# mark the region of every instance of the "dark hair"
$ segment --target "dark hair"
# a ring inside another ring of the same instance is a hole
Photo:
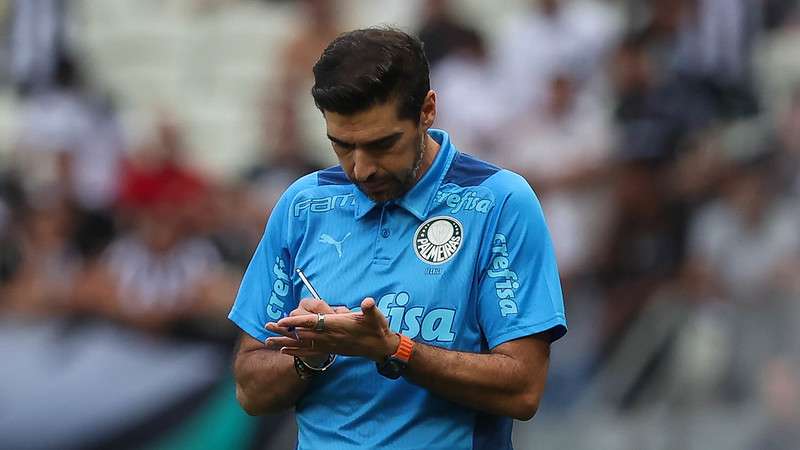
[[[418,121],[425,97],[430,89],[429,66],[421,41],[399,30],[388,28],[369,28],[347,32],[334,39],[323,52],[313,69],[315,83],[311,91],[316,105],[321,110],[347,115],[359,112],[392,99],[398,99],[398,118]]]

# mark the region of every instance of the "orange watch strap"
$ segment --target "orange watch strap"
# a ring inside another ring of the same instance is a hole
[[[397,351],[391,356],[406,363],[411,359],[414,343],[410,338],[399,333],[397,333],[400,340]]]

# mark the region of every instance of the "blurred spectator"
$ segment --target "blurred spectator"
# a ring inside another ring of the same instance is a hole
[[[615,118],[620,127],[620,145],[618,151],[624,158],[641,159],[673,159],[681,144],[687,137],[711,123],[716,114],[709,96],[688,88],[686,84],[672,77],[662,64],[658,64],[651,47],[653,42],[648,34],[631,33],[622,41],[612,61],[612,80],[616,93]]]
[[[683,258],[686,212],[680,203],[671,198],[667,183],[668,167],[662,162],[650,160],[621,161],[614,175],[613,195],[615,207],[608,236],[600,253],[598,274],[605,293],[605,316],[601,321],[605,336],[613,343],[649,301],[653,293],[672,280],[680,268]]]
[[[505,105],[497,101],[497,84],[500,80],[492,63],[483,38],[477,31],[464,31],[461,37],[461,44],[439,63],[438,67],[431,73],[431,84],[441,100],[437,105],[437,121],[435,125],[458,137],[457,146],[465,152],[493,160],[493,153],[498,144],[496,140],[498,133],[505,117]]]
[[[596,244],[605,233],[609,213],[606,180],[610,172],[612,141],[612,126],[606,111],[584,92],[583,96],[577,82],[567,74],[559,74],[551,78],[546,107],[530,111],[507,124],[507,129],[498,146],[497,162],[527,177],[541,199],[553,237],[561,275],[564,280],[571,280],[577,275],[587,275],[591,269],[590,265],[595,259]]]
[[[255,249],[264,231],[269,213],[278,199],[272,190],[263,191],[259,183],[251,184],[244,182],[240,182],[231,186],[223,186],[209,193],[209,206],[206,210],[205,218],[207,222],[204,235],[212,242],[226,265],[234,276],[238,280],[249,262]],[[268,180],[265,185],[271,186]]]
[[[533,105],[541,105],[546,99],[549,80],[557,73],[565,73],[579,80],[589,79],[595,74],[605,55],[615,41],[619,25],[609,5],[593,0],[584,1],[564,0],[533,0],[526,13],[518,16],[503,32],[497,53],[498,67],[504,78],[500,86],[503,90],[499,102],[513,114],[520,109],[528,109]]]
[[[116,240],[109,248],[107,257],[108,269],[116,286],[117,305],[112,305],[112,311],[117,310],[123,318],[129,318],[134,322],[146,326],[153,324],[162,325],[191,314],[201,305],[202,294],[219,263],[219,256],[210,242],[184,234],[186,229],[182,227],[179,218],[169,209],[175,205],[165,199],[165,203],[154,206],[152,211],[141,211],[132,232]]]
[[[675,69],[677,74],[687,78],[684,82],[691,88],[705,91],[713,97],[718,114],[727,117],[733,117],[755,114],[757,107],[752,82],[752,49],[761,27],[761,2],[752,2],[748,0],[695,0],[683,18],[678,37],[678,43],[675,54]]]
[[[781,27],[789,20],[791,20],[796,17],[799,11],[798,8],[798,4],[796,0],[763,0],[764,18],[764,25],[768,30],[772,30]]]
[[[207,183],[200,174],[188,168],[183,159],[186,153],[182,133],[174,118],[163,116],[158,121],[154,138],[125,162],[123,175],[117,180],[120,184],[120,205],[123,210],[138,210],[155,207],[156,203],[167,198],[178,206],[186,208],[191,206],[189,200],[198,200],[207,189]]]
[[[278,94],[292,98],[303,90],[306,84],[311,78],[311,70],[323,49],[342,31],[336,17],[338,2],[334,0],[300,0],[299,4],[304,18],[283,50],[279,66],[281,73]],[[303,91],[302,96],[308,93]]]
[[[476,31],[457,20],[454,14],[451,0],[430,0],[424,3],[422,15],[423,21],[417,34],[424,45],[426,55],[432,70],[444,59],[461,48],[466,44],[471,45],[463,41],[471,39],[471,35]]]
[[[184,149],[180,130],[175,122],[162,118],[157,128],[157,135],[151,144],[127,164],[122,181],[121,206],[126,213],[127,231],[110,245],[101,263],[87,271],[79,297],[84,306],[105,315],[147,328],[168,329],[179,321],[201,317],[214,317],[226,307],[233,292],[232,281],[220,263],[220,257],[213,244],[199,235],[202,215],[208,214],[206,199],[211,187],[201,176],[184,166],[180,159]]]
[[[11,4],[12,12],[12,23],[10,35],[11,47],[11,66],[12,78],[20,93],[24,95],[37,91],[48,89],[57,81],[58,62],[67,51],[66,32],[66,12],[71,2],[67,0],[13,0]]]
[[[243,268],[249,261],[253,250],[260,239],[270,212],[285,189],[295,180],[320,168],[319,164],[313,161],[302,141],[299,119],[293,108],[293,103],[288,101],[269,109],[271,105],[265,104],[261,122],[262,148],[258,151],[259,159],[247,169],[237,184],[229,189],[226,194],[228,200],[225,204],[219,203],[230,218],[219,228],[222,233],[217,233],[215,240],[225,256]]]
[[[673,158],[687,138],[716,123],[720,119],[754,114],[756,108],[751,71],[751,48],[758,29],[758,19],[744,13],[745,3],[738,1],[725,1],[651,0],[638,6],[648,9],[647,19],[642,26],[628,34],[617,51],[612,72],[618,100],[616,116],[621,126],[622,139],[621,150],[627,157]]]
[[[123,147],[122,136],[109,101],[97,99],[86,85],[82,70],[77,61],[68,56],[58,60],[55,83],[52,88],[40,91],[28,97],[23,105],[17,152],[24,163],[27,174],[25,181],[28,189],[36,190],[54,185],[82,208],[89,210],[102,210],[108,208],[116,199],[119,168]]]
[[[759,155],[754,161],[741,163],[731,171],[721,185],[722,198],[698,209],[691,225],[689,239],[689,264],[698,295],[748,302],[763,302],[780,290],[791,289],[800,268],[798,261],[800,254],[800,212],[792,200],[784,197],[777,189],[777,184],[772,176],[775,159],[773,155]]]
[[[615,118],[621,127],[621,152],[626,156],[653,157],[662,157],[670,152],[674,144],[674,126],[659,114],[660,100],[655,94],[655,70],[647,54],[644,42],[639,36],[630,35],[623,42],[619,48],[612,63],[612,78],[616,91],[616,99]]]
[[[688,76],[707,77],[719,77],[721,83],[740,83],[749,76],[750,52],[753,37],[758,29],[761,10],[759,6],[745,0],[693,0],[689,9],[685,11],[679,32],[677,54],[677,71]]]
[[[629,32],[631,36],[636,36],[636,40],[642,48],[646,51],[649,63],[655,67],[651,76],[658,77],[654,80],[660,83],[668,76],[674,60],[673,56],[677,42],[677,36],[683,20],[694,0],[648,0],[628,3],[632,9],[631,14],[633,25]]]
[[[261,122],[262,147],[258,154],[260,158],[247,171],[244,175],[248,181],[258,183],[265,182],[276,183],[276,189],[282,190],[298,178],[320,168],[311,159],[303,145],[298,118],[290,102],[286,102],[276,105],[265,104]],[[270,105],[274,108],[271,112]]]
[[[11,253],[7,257],[16,258],[15,267],[10,277],[6,280],[4,302],[0,307],[5,307],[7,312],[28,316],[54,316],[67,310],[76,278],[82,268],[82,260],[71,240],[74,224],[74,213],[65,199],[56,190],[45,193],[40,193],[22,217],[22,225],[16,229],[17,233],[13,244],[15,248],[5,249]]]
[[[309,94],[312,84],[313,67],[323,50],[342,30],[337,14],[343,5],[337,0],[301,0],[296,3],[300,16],[300,20],[280,52],[274,66],[269,68],[277,76],[266,106],[266,115],[261,123],[270,128],[265,134],[268,150],[289,151],[298,145],[305,150],[296,156],[299,160],[312,159],[319,161],[330,161],[329,143],[325,137],[318,110],[309,99]]]

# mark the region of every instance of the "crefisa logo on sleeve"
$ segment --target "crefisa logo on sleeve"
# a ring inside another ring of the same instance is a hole
[[[427,263],[436,265],[444,263],[451,259],[458,252],[462,245],[463,239],[463,225],[456,219],[449,216],[438,216],[427,220],[419,226],[414,235],[414,239],[413,243],[416,254],[421,260]]]

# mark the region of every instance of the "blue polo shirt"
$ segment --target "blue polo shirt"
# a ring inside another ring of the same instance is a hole
[[[301,267],[323,298],[331,305],[357,309],[364,297],[373,297],[393,328],[418,342],[458,351],[485,352],[505,342],[545,331],[552,341],[567,332],[562,295],[553,248],[539,202],[523,177],[457,151],[444,131],[432,129],[428,132],[441,147],[432,165],[415,186],[400,199],[382,203],[373,202],[355,187],[338,165],[300,178],[286,191],[273,210],[264,235],[245,274],[229,318],[251,336],[262,341],[271,335],[263,325],[287,316],[303,297],[312,297],[293,271]],[[512,419],[488,415],[453,403],[403,379],[390,380],[377,373],[373,362],[363,357],[340,357],[325,374],[314,379],[296,406],[299,449],[427,449],[511,449]]]

